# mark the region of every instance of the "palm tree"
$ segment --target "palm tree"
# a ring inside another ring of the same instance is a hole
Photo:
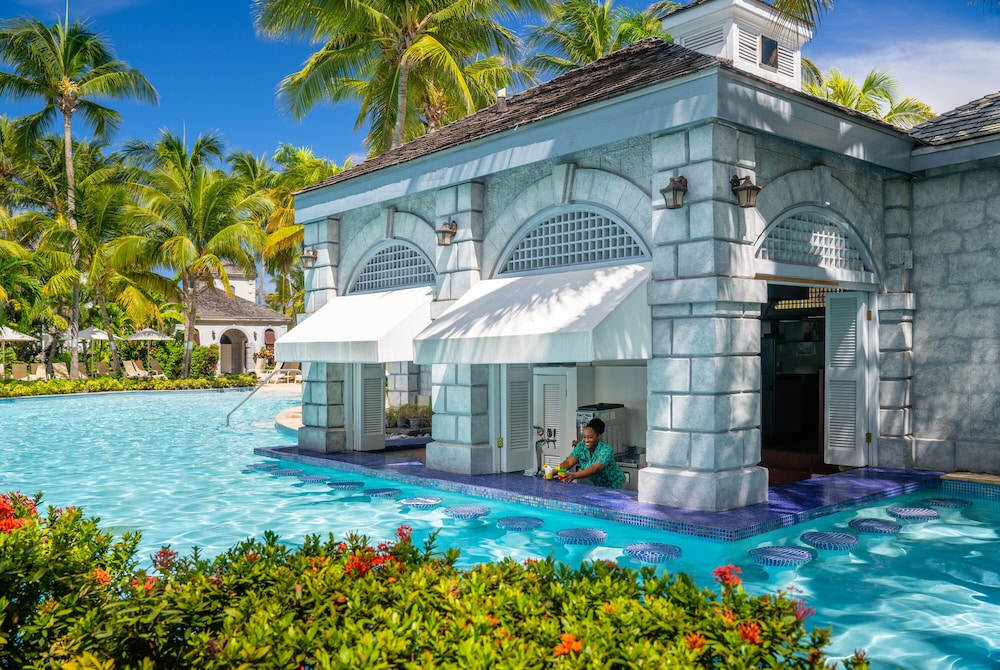
[[[148,172],[144,182],[137,188],[139,205],[131,213],[142,226],[140,232],[121,237],[111,261],[116,267],[135,268],[163,267],[172,270],[184,311],[184,348],[182,376],[189,377],[197,314],[197,294],[202,285],[214,288],[217,279],[228,294],[232,293],[225,265],[231,262],[248,274],[254,270],[256,250],[263,244],[263,234],[253,218],[270,208],[270,201],[261,192],[250,187],[243,181],[209,165],[212,159],[221,160],[224,151],[221,138],[215,135],[198,136],[189,150],[183,138],[164,130],[156,143],[130,141],[124,149],[125,155]]]
[[[91,295],[86,296],[96,303],[103,329],[109,333],[113,332],[107,301],[114,300],[134,323],[148,323],[159,319],[158,305],[151,292],[161,295],[172,295],[174,290],[170,281],[147,267],[131,267],[126,271],[110,262],[120,238],[135,231],[131,229],[132,221],[127,215],[137,179],[136,171],[127,167],[119,157],[105,155],[101,145],[81,141],[73,152],[78,176],[76,191],[78,225],[74,231],[62,216],[48,220],[39,247],[46,251],[58,271],[49,280],[46,288],[57,293],[76,283],[81,283]],[[117,348],[113,339],[109,343],[116,373],[120,370]]]
[[[252,11],[258,33],[271,38],[301,38],[324,46],[310,57],[302,69],[286,77],[279,86],[279,96],[293,117],[301,118],[320,102],[356,101],[362,106],[355,127],[370,123],[366,142],[372,154],[379,154],[427,131],[418,114],[420,96],[432,88],[431,81],[468,114],[485,105],[477,97],[469,80],[469,66],[484,57],[499,56],[507,63],[516,61],[518,41],[513,31],[499,24],[499,19],[546,8],[545,0],[371,0],[367,2],[322,2],[318,0],[254,0]],[[516,75],[512,69],[505,80],[514,84]]]
[[[0,61],[11,67],[12,72],[0,72],[0,95],[19,100],[41,99],[43,110],[18,119],[18,124],[24,133],[23,140],[29,144],[61,114],[65,155],[67,220],[70,227],[76,229],[75,192],[72,151],[72,118],[77,113],[94,129],[94,137],[100,141],[107,139],[117,128],[122,118],[117,112],[95,101],[106,97],[157,103],[157,92],[141,73],[116,58],[111,48],[102,37],[78,20],[70,24],[67,15],[65,24],[57,23],[49,28],[36,19],[18,18],[0,21]],[[78,361],[76,342],[79,323],[79,284],[72,287],[73,303],[68,334],[72,343],[71,374],[75,380]]]
[[[543,26],[532,26],[528,42],[530,47],[539,50],[527,60],[527,65],[543,73],[558,75],[588,64],[643,38],[656,37],[672,41],[671,36],[662,30],[658,16],[663,7],[657,4],[640,13],[624,7],[614,7],[614,0],[560,0],[552,4],[547,14],[549,21]]]
[[[860,85],[834,68],[822,76],[817,84],[806,82],[803,87],[804,92],[863,113],[885,122],[907,129],[935,116],[929,105],[914,98],[896,99],[898,83],[889,73],[876,69],[871,70]]]

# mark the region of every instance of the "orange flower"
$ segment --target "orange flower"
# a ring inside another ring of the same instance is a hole
[[[489,613],[487,616],[487,623],[491,626],[495,626],[500,624],[500,620]]]
[[[721,566],[713,570],[713,574],[718,582],[724,586],[739,586],[741,583],[741,578],[738,576],[741,571],[741,567],[731,565]]]
[[[132,579],[131,586],[134,588],[143,588],[148,595],[151,592],[157,580],[156,576],[147,576],[144,582],[140,583],[138,577]]]
[[[760,644],[762,641],[760,626],[755,622],[745,622],[739,624],[737,628],[740,635],[743,640],[752,644]]]
[[[614,604],[610,602],[605,602],[603,606],[603,611],[607,614],[611,615],[616,613],[616,608]]]
[[[720,617],[724,620],[726,624],[731,625],[735,623],[737,619],[736,615],[728,608],[723,608],[719,613]]]
[[[574,634],[570,633],[565,633],[561,635],[561,643],[554,648],[554,655],[559,656],[580,652],[583,647],[583,641],[576,638]]]
[[[101,568],[95,568],[92,572],[95,579],[99,584],[103,585],[107,585],[111,582],[111,578],[108,572]]]
[[[689,632],[686,636],[685,640],[688,647],[693,650],[700,650],[703,648],[707,641],[704,635],[696,632]]]

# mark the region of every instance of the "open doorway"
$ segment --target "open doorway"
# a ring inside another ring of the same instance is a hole
[[[770,485],[782,484],[836,471],[837,467],[824,463],[825,359],[827,346],[825,308],[826,294],[840,290],[818,287],[768,284],[768,302],[762,313],[761,334],[761,434],[762,446],[761,465],[768,468]]]

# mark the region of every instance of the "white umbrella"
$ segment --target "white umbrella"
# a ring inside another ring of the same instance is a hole
[[[37,338],[20,332],[6,326],[0,326],[0,362],[5,362],[5,348],[7,342],[18,342],[37,341]]]
[[[95,327],[90,327],[83,330],[78,333],[78,339],[86,341],[100,340],[101,341],[109,341],[109,336],[107,332]]]
[[[125,340],[134,341],[145,341],[149,342],[156,341],[168,341],[174,339],[171,337],[161,333],[153,329],[147,328],[132,334],[124,338]],[[150,355],[149,347],[147,344],[147,366],[149,365]]]

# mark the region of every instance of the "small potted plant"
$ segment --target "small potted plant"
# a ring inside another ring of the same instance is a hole
[[[397,426],[398,416],[398,412],[397,408],[387,407],[385,410],[385,424],[386,428],[391,428]]]

